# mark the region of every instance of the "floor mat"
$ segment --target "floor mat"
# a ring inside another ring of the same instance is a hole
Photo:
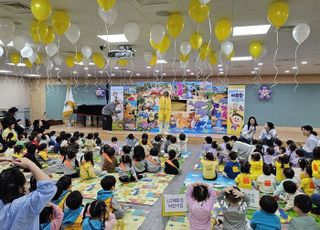
[[[118,220],[116,225],[114,229],[117,230],[138,230],[148,215],[149,213],[149,211],[145,210],[134,209],[130,209],[126,211],[125,215],[122,220]]]

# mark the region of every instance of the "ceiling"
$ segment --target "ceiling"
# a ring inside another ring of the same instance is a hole
[[[156,15],[160,11],[177,11],[183,14],[185,22],[185,29],[177,39],[177,51],[181,42],[189,39],[190,33],[197,31],[197,25],[188,15],[189,0],[118,0],[116,4],[118,15],[116,22],[109,29],[109,34],[118,34],[123,32],[124,25],[129,22],[136,22],[140,27],[140,35],[134,47],[138,50],[132,64],[121,70],[107,68],[103,73],[99,73],[95,66],[90,66],[86,72],[83,66],[75,66],[71,71],[64,64],[60,67],[59,76],[68,77],[75,71],[77,76],[84,76],[88,73],[97,76],[107,76],[107,72],[114,73],[116,77],[123,75],[133,75],[140,74],[141,76],[155,74],[155,69],[147,69],[143,56],[144,51],[152,51],[149,41],[149,30],[153,24],[166,24],[167,17]],[[290,15],[286,24],[287,28],[279,30],[279,49],[276,63],[280,74],[285,74],[285,70],[289,70],[292,76],[296,71],[291,69],[294,65],[296,44],[292,37],[292,26],[303,22],[309,24],[311,31],[310,37],[301,45],[298,51],[298,64],[302,61],[308,61],[308,65],[299,65],[299,73],[308,74],[316,74],[320,72],[320,13],[320,0],[288,0]],[[81,36],[76,46],[79,51],[83,45],[90,45],[93,50],[98,52],[100,46],[106,43],[97,37],[98,34],[106,34],[104,23],[98,15],[98,3],[94,0],[51,0],[54,9],[64,9],[68,11],[72,22],[76,23],[81,28]],[[266,15],[268,7],[272,0],[211,0],[211,9],[210,18],[214,29],[215,22],[221,18],[227,17],[231,19],[234,26],[268,24]],[[276,70],[273,65],[274,54],[276,49],[276,33],[272,27],[266,35],[231,37],[230,40],[234,43],[235,51],[235,56],[248,56],[248,46],[252,40],[261,40],[269,51],[262,61],[261,74],[275,74]],[[30,0],[0,0],[0,17],[10,18],[16,22],[16,35],[25,35],[30,41],[29,28],[33,18],[31,12],[20,15],[4,9],[1,3],[6,2],[18,2],[30,4]],[[173,64],[177,75],[183,75],[178,58],[178,53],[175,58],[173,40],[165,58],[168,64],[158,65],[157,69],[168,76],[173,75]],[[251,75],[255,64],[253,60],[243,62],[231,62],[228,68],[228,75]],[[200,68],[196,65],[197,53],[193,51],[189,63],[187,75],[202,73],[218,73],[218,67],[214,66],[211,70],[208,64]],[[5,58],[4,55],[1,59],[0,68],[13,71],[15,75],[22,75],[26,73],[38,73],[45,76],[46,72],[45,67],[33,67],[32,71],[24,67],[20,67],[4,65]],[[65,55],[75,52],[75,47],[69,43],[66,38],[62,35],[60,54]],[[200,31],[204,36],[204,41],[208,41],[210,32],[208,21],[200,25]],[[212,38],[213,46],[219,55],[220,46],[213,34]],[[58,71],[53,69],[51,75],[56,75]],[[44,47],[42,46],[39,51],[44,54]],[[111,48],[116,46],[110,44]],[[127,74],[127,70],[132,71]]]

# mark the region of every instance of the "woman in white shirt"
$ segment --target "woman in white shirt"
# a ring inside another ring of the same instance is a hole
[[[239,140],[246,143],[250,144],[252,140],[255,133],[256,133],[256,129],[258,125],[255,117],[251,116],[248,120],[248,122],[243,128],[241,132],[241,134]]]
[[[275,128],[273,123],[271,122],[267,122],[261,132],[259,138],[264,144],[271,143],[275,142],[274,141],[277,137],[277,132]]]
[[[302,150],[303,150],[305,155],[303,156],[306,158],[312,158],[313,156],[313,150],[317,145],[319,141],[319,139],[316,132],[314,131],[312,126],[306,125],[304,126],[302,126],[301,129],[303,133],[303,135],[307,137],[307,141],[306,139],[304,146],[303,144]]]

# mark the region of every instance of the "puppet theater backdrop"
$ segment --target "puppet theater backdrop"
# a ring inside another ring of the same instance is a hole
[[[111,101],[118,99],[124,103],[117,109],[122,110],[123,106],[123,112],[113,117],[113,129],[118,130],[130,130],[159,132],[158,125],[159,95],[166,91],[170,92],[172,101],[171,115],[169,132],[174,133],[203,134],[226,134],[239,134],[243,126],[245,94],[245,87],[242,85],[214,86],[207,82],[175,82],[171,83],[167,82],[142,82],[132,86],[111,86],[110,93]]]

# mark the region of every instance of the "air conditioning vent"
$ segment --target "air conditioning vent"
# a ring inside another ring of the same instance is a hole
[[[293,58],[282,58],[284,59],[279,59],[276,61],[281,62],[291,62],[296,60]]]
[[[0,2],[0,7],[9,12],[13,14],[30,14],[31,12],[29,4],[25,2],[17,1],[7,1],[3,2]]]
[[[293,25],[286,25],[288,26],[281,27],[279,30],[279,32],[292,32],[292,30],[293,30],[295,26]]]
[[[169,4],[170,2],[170,0],[136,0],[136,2],[142,6],[152,6],[165,4]]]

